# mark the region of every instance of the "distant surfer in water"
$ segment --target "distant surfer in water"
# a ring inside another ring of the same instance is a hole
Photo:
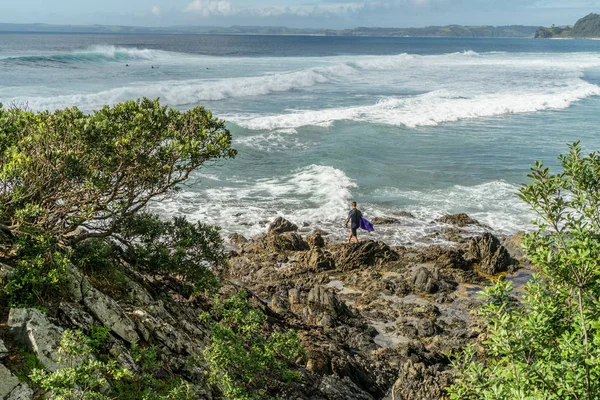
[[[348,244],[354,238],[355,243],[358,243],[357,231],[360,226],[362,215],[361,211],[357,209],[357,203],[352,201],[352,207],[349,213],[345,223],[346,229],[350,222],[350,230],[351,228],[350,234],[348,238]]]

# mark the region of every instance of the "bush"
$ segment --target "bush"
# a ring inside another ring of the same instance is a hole
[[[148,203],[172,193],[207,161],[235,157],[236,151],[231,148],[231,136],[223,122],[201,107],[182,112],[161,106],[157,101],[142,99],[107,107],[88,115],[74,108],[50,112],[34,113],[16,109],[0,110],[0,261],[14,267],[14,272],[5,282],[2,291],[11,306],[29,306],[43,303],[60,287],[65,268],[73,264],[85,272],[120,269],[125,261],[144,272],[176,276],[182,279],[190,294],[201,289],[214,288],[217,283],[212,271],[227,264],[218,228],[188,222],[180,217],[168,222],[144,212]]]
[[[289,382],[299,378],[299,374],[290,368],[289,364],[305,353],[297,336],[294,331],[268,333],[265,314],[250,305],[247,293],[242,290],[228,298],[217,298],[212,310],[200,317],[205,321],[216,320],[211,326],[211,344],[205,349],[204,356],[208,364],[210,381],[221,389],[226,398],[236,400],[250,400],[274,398],[282,382]]]
[[[485,291],[486,302],[479,314],[488,328],[479,355],[472,347],[458,357],[455,363],[458,371],[456,383],[449,390],[452,399],[600,399],[600,267],[600,154],[592,153],[583,157],[579,143],[571,144],[569,154],[560,157],[563,172],[554,175],[539,162],[532,168],[532,182],[521,189],[520,196],[539,216],[535,223],[536,231],[527,235],[524,244],[528,259],[539,268],[540,275],[527,284],[525,296],[519,302],[511,297],[511,284],[501,282]]]

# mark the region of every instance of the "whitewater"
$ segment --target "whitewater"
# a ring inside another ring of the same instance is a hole
[[[103,106],[142,97],[159,98],[167,105],[184,110],[200,105],[226,120],[240,154],[238,159],[205,168],[178,195],[152,207],[165,216],[179,215],[222,226],[225,234],[236,232],[251,236],[261,233],[273,218],[282,215],[303,226],[306,232],[318,227],[341,239],[344,216],[350,200],[356,200],[367,217],[395,217],[397,223],[379,227],[373,236],[396,244],[419,243],[425,244],[443,241],[435,218],[445,213],[466,212],[503,235],[530,228],[531,214],[515,195],[534,161],[541,158],[552,166],[569,141],[581,140],[587,150],[599,149],[600,141],[596,131],[600,118],[600,43],[592,41],[540,41],[521,39],[350,38],[132,35],[0,35],[0,102],[40,111],[76,106],[88,113]]]

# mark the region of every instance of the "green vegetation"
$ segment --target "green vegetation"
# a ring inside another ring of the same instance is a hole
[[[487,301],[479,313],[488,328],[481,353],[469,348],[454,362],[459,371],[456,383],[449,390],[452,399],[596,399],[600,397],[600,249],[600,153],[596,152],[583,156],[579,143],[571,144],[569,154],[560,157],[563,171],[554,175],[539,161],[531,170],[532,183],[521,188],[520,197],[538,213],[537,230],[526,237],[524,244],[529,260],[539,268],[540,275],[527,285],[527,294],[518,303],[511,295],[511,284],[501,282],[485,291]]]
[[[591,13],[577,21],[573,27],[562,27],[540,28],[536,31],[535,38],[596,38],[600,37],[600,14]]]
[[[211,343],[203,354],[208,363],[210,381],[221,389],[226,398],[240,400],[253,400],[274,398],[274,394],[279,392],[281,383],[299,379],[300,375],[287,365],[305,354],[295,331],[269,333],[266,329],[266,319],[263,312],[251,306],[246,291],[241,291],[228,298],[217,298],[211,311],[201,316],[204,321],[216,320],[211,327]]]
[[[235,157],[236,151],[231,148],[231,136],[224,123],[199,106],[184,113],[158,105],[158,101],[144,99],[115,105],[87,115],[75,108],[52,112],[34,113],[21,110],[0,108],[0,233],[0,262],[13,267],[14,271],[1,289],[11,307],[43,304],[60,289],[65,269],[74,264],[82,270],[120,268],[126,264],[146,273],[171,275],[180,278],[189,288],[189,293],[214,286],[217,282],[210,271],[224,265],[226,261],[217,227],[188,223],[183,217],[170,221],[163,221],[148,212],[147,207],[151,202],[169,195],[195,171],[205,163],[217,159]]]
[[[178,379],[157,379],[157,374],[162,365],[157,359],[157,354],[155,348],[143,349],[136,345],[132,352],[141,372],[137,374],[118,366],[115,360],[105,360],[103,356],[94,352],[97,338],[87,337],[80,331],[65,331],[61,339],[59,353],[65,357],[60,360],[63,366],[60,370],[51,373],[41,369],[34,369],[30,375],[32,382],[38,385],[42,390],[58,400],[93,400],[107,400],[117,398],[127,400],[141,399],[148,400],[182,400],[195,398],[188,384]]]

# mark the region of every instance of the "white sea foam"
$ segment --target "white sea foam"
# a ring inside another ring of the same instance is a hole
[[[372,105],[314,110],[297,111],[285,114],[263,116],[248,118],[233,116],[229,118],[239,125],[253,130],[265,130],[298,128],[304,126],[329,126],[335,122],[345,120],[410,127],[429,126],[461,120],[555,109],[565,109],[575,102],[588,97],[600,95],[600,87],[579,79],[573,81],[568,85],[544,89],[531,88],[519,91],[471,95],[467,97],[458,92],[451,92],[447,90],[436,90],[425,94],[408,97],[384,97]]]
[[[218,224],[224,228],[225,232],[240,232],[253,235],[264,233],[266,225],[277,216],[283,216],[299,224],[306,222],[313,225],[329,226],[342,220],[353,190],[357,184],[341,170],[329,166],[311,165],[280,177],[264,178],[226,183],[221,186],[208,188],[200,192],[183,192],[174,198],[155,206],[155,211],[169,215],[186,215],[193,220],[201,220],[206,223]]]

